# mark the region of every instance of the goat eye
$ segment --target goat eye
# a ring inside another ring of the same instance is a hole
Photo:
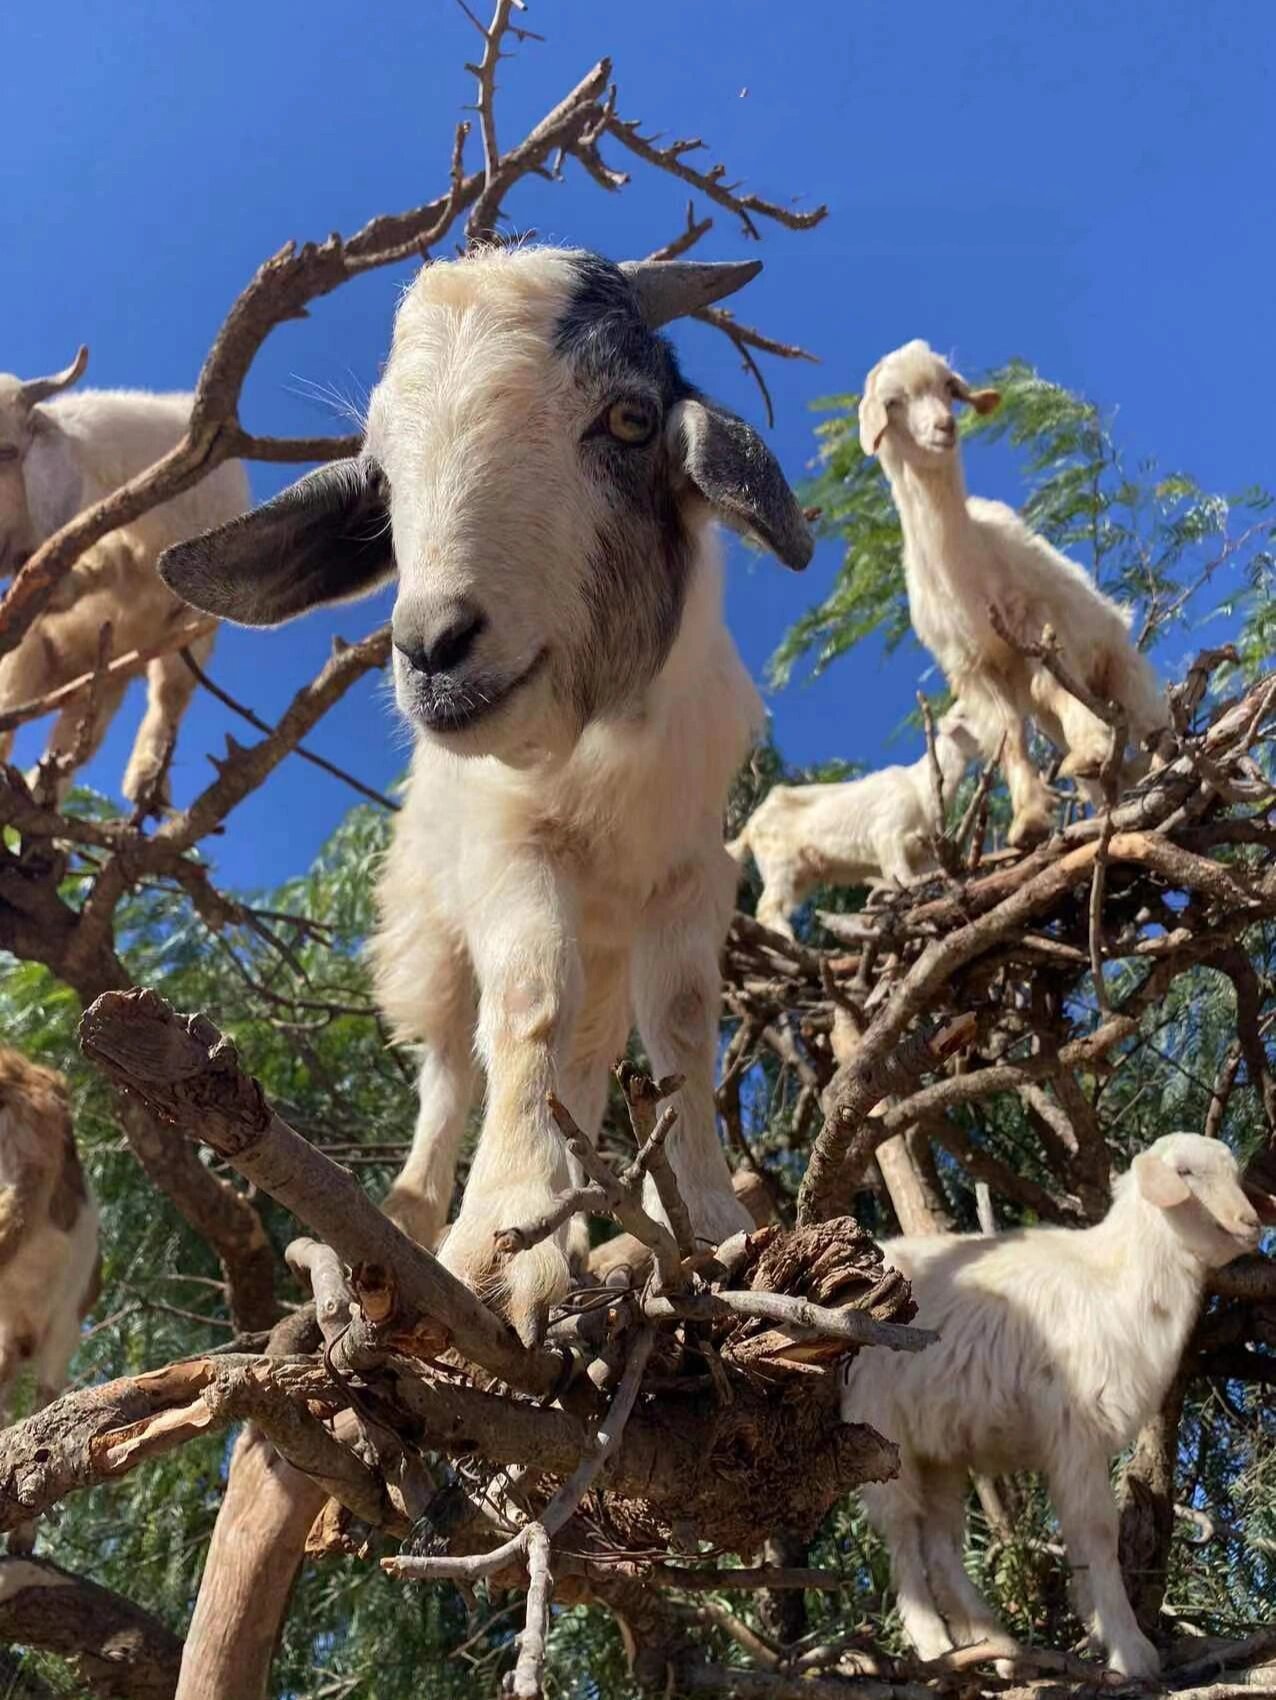
[[[11,462],[20,458],[21,451],[19,447],[15,445],[0,445],[0,462]]]
[[[608,434],[617,441],[630,446],[640,446],[650,441],[655,433],[658,421],[655,408],[645,402],[634,400],[624,400],[613,403],[608,409],[605,416],[605,424]]]
[[[1181,1163],[1175,1165],[1175,1171],[1180,1177],[1191,1178],[1194,1172],[1190,1165]]]
[[[949,380],[947,386],[949,395],[954,399],[962,399],[961,394],[961,388],[956,380]]]

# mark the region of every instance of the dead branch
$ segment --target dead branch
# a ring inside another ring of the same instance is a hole
[[[136,1094],[157,1118],[211,1148],[298,1218],[350,1265],[377,1265],[387,1294],[385,1314],[375,1321],[411,1330],[426,1322],[432,1327],[435,1352],[451,1341],[465,1356],[513,1384],[541,1393],[557,1385],[564,1367],[556,1354],[523,1347],[513,1332],[427,1252],[401,1232],[372,1203],[351,1175],[295,1132],[272,1111],[258,1083],[240,1069],[233,1045],[203,1016],[180,1017],[153,991],[103,993],[86,1011],[79,1030],[83,1052],[120,1086]]]
[[[336,778],[367,799],[393,812],[397,812],[400,805],[327,759],[298,742],[294,747],[295,753],[308,763]],[[180,648],[181,659],[203,688],[260,732],[270,734],[273,730],[269,724],[215,683],[195,660],[189,648],[184,645]]]
[[[121,1596],[46,1559],[9,1556],[0,1558],[0,1640],[54,1653],[68,1660],[87,1693],[109,1700],[173,1700],[182,1645],[180,1639],[150,1613]]]

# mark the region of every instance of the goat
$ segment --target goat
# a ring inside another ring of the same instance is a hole
[[[0,1046],[0,1424],[4,1423],[13,1383],[29,1362],[35,1370],[34,1407],[40,1409],[62,1393],[80,1334],[80,1325],[99,1293],[98,1214],[83,1175],[73,1133],[65,1085],[59,1074],[30,1062],[18,1051]],[[34,1526],[23,1523],[10,1534],[9,1551],[29,1551],[34,1541]]]
[[[1160,1138],[1119,1179],[1105,1220],[1085,1230],[1037,1227],[1002,1234],[894,1239],[883,1244],[884,1257],[911,1281],[919,1325],[938,1330],[941,1339],[917,1356],[874,1354],[851,1365],[843,1397],[843,1420],[869,1422],[900,1445],[897,1479],[860,1490],[869,1518],[888,1543],[903,1626],[923,1659],[987,1637],[1002,1638],[994,1613],[969,1580],[962,1561],[966,1472],[1045,1471],[1071,1562],[1076,1610],[1122,1675],[1144,1676],[1158,1668],[1158,1652],[1139,1629],[1122,1583],[1118,1559],[1118,1518],[1109,1480],[1110,1461],[1160,1407],[1197,1314],[1208,1272],[1257,1247],[1260,1219],[1239,1183],[1236,1160],[1222,1143],[1180,1131]]]
[[[868,374],[859,408],[860,441],[866,454],[879,455],[903,526],[904,568],[913,627],[974,719],[985,758],[995,759],[1000,748],[1014,811],[1008,840],[1024,845],[1049,835],[1052,797],[1029,757],[1025,722],[1031,716],[1064,754],[1061,775],[1092,782],[1108,757],[1110,729],[1040,664],[1006,642],[993,626],[988,606],[995,605],[1009,634],[1020,642],[1038,642],[1048,624],[1072,673],[1099,697],[1118,702],[1127,714],[1129,733],[1137,744],[1168,724],[1168,710],[1153,671],[1129,638],[1129,613],[1101,592],[1082,568],[1029,529],[1006,504],[966,496],[953,407],[960,402],[986,414],[1000,403],[996,390],[975,390],[924,342],[916,339],[884,357]]]
[[[929,840],[941,826],[929,752],[910,766],[891,766],[847,782],[773,787],[750,817],[741,833],[725,847],[738,866],[752,853],[763,881],[756,917],[762,924],[792,939],[789,916],[819,885],[903,884],[936,865]],[[960,703],[945,713],[938,725],[934,748],[947,800],[980,747]]]
[[[66,392],[84,372],[89,354],[82,346],[70,366],[54,376],[25,381],[0,373],[0,575],[16,572],[35,548],[82,510],[104,498],[164,456],[182,437],[188,425],[193,396],[117,390]],[[162,584],[153,567],[164,546],[241,514],[250,500],[243,463],[228,460],[198,484],[109,534],[79,558],[19,645],[0,660],[0,709],[33,701],[93,670],[99,659],[99,633],[108,621],[116,654],[160,646],[189,620],[189,609]],[[172,743],[196,682],[179,654],[170,650],[147,664],[147,705],[122,783],[129,800],[167,801],[165,774]],[[72,781],[71,763],[86,760],[96,751],[127,690],[128,675],[105,678],[93,703],[80,695],[61,709],[45,753],[60,760],[57,794],[64,796]],[[205,661],[214,643],[211,634],[189,644],[196,662]],[[0,733],[0,760],[7,760],[14,738]]]
[[[407,790],[379,883],[379,927],[371,948],[380,1003],[398,1038],[421,1043],[420,1108],[411,1154],[386,1203],[391,1216],[431,1246],[447,1216],[456,1158],[481,1059],[488,1079],[484,1126],[458,1216],[440,1255],[530,1338],[569,1282],[566,1228],[506,1256],[495,1237],[545,1214],[572,1179],[546,1097],[556,1091],[591,1137],[604,1111],[609,1069],[636,1019],[655,1073],[683,1075],[669,1153],[697,1235],[714,1242],[749,1225],[717,1137],[713,1090],[722,947],[736,883],[720,830],[728,784],[760,726],[762,706],[723,623],[720,559],[709,522],[716,516],[755,533],[789,567],[805,567],[814,546],[796,499],[757,433],[691,388],[658,326],[743,286],[758,265],[613,264],[585,251],[529,247],[481,252],[423,270],[399,306],[387,367],[371,398],[363,455],[314,473],[245,520],[165,553],[159,570],[184,599],[223,618],[265,625],[371,589],[399,569],[392,623],[395,696],[416,737]]]

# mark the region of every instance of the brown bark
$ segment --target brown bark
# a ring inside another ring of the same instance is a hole
[[[323,1488],[281,1458],[270,1441],[252,1424],[240,1434],[232,1455],[225,1492],[205,1562],[203,1577],[183,1652],[175,1700],[265,1700],[272,1661],[309,1530],[327,1500]]]
[[[145,1610],[117,1594],[44,1559],[0,1556],[0,1637],[2,1641],[57,1654],[69,1662],[87,1693],[105,1700],[173,1700],[182,1643],[179,1637]]]

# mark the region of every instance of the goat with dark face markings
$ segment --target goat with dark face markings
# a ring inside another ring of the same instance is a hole
[[[760,704],[723,623],[714,518],[753,532],[789,567],[805,567],[813,545],[795,498],[756,432],[694,391],[657,326],[740,287],[758,267],[610,263],[582,251],[496,250],[424,269],[400,307],[387,369],[370,402],[365,451],[359,461],[317,472],[248,518],[167,553],[160,571],[187,600],[230,619],[265,625],[372,588],[399,566],[393,621],[395,696],[417,735],[410,783],[379,885],[380,926],[372,947],[380,1001],[398,1036],[421,1043],[420,1112],[412,1153],[386,1204],[391,1214],[426,1245],[442,1230],[479,1057],[489,1084],[483,1134],[443,1258],[530,1336],[568,1283],[567,1232],[503,1259],[494,1236],[540,1216],[571,1178],[545,1099],[554,1090],[591,1135],[602,1117],[609,1071],[636,1020],[655,1071],[685,1076],[669,1151],[697,1233],[712,1242],[752,1224],[735,1197],[716,1132],[713,1096],[721,950],[735,889],[720,830],[727,787],[760,722]]]

